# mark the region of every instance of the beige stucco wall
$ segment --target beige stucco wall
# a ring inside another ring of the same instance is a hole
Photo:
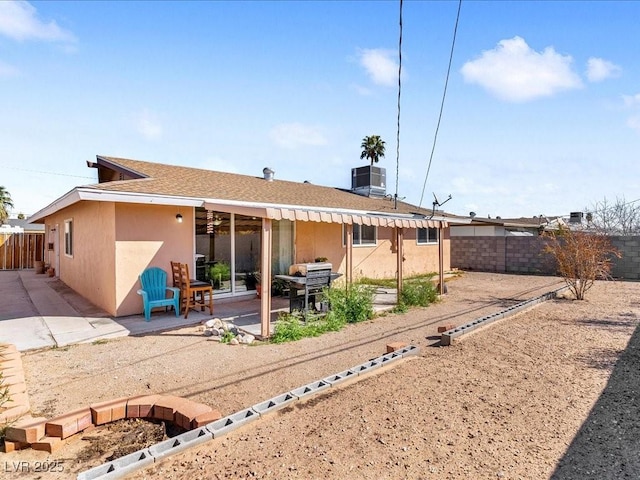
[[[109,313],[115,314],[115,295],[113,286],[115,281],[114,236],[115,215],[113,202],[79,202],[45,219],[47,231],[45,242],[56,242],[59,250],[59,265],[56,273],[64,283]],[[73,220],[73,257],[64,254],[64,224],[66,220]],[[45,261],[55,266],[54,251],[45,251]],[[57,228],[55,232],[49,231],[53,227]]]
[[[143,205],[117,203],[115,207],[116,214],[115,235],[115,252],[116,278],[114,295],[116,315],[121,316],[142,313],[141,297],[136,293],[140,287],[138,277],[145,268],[156,266],[161,268],[167,272],[168,284],[172,283],[170,262],[175,261],[188,264],[192,272],[194,265],[194,226],[193,209],[179,208],[171,206]],[[183,223],[177,223],[176,213],[182,213]]]
[[[56,240],[60,251],[60,261],[57,273],[63,282],[113,316],[123,316],[142,313],[142,299],[136,292],[140,288],[138,277],[143,270],[151,266],[158,266],[166,271],[170,282],[170,260],[186,263],[192,268],[194,262],[193,209],[168,206],[127,204],[108,202],[79,202],[45,219],[48,228],[57,225],[56,232],[49,232],[45,242]],[[64,255],[64,223],[68,218],[73,220],[74,234],[74,248],[73,257]],[[51,255],[45,260],[55,264],[54,252],[44,252]],[[178,223],[176,219],[177,212],[183,214],[183,223]]]
[[[333,223],[327,224],[312,222],[296,222],[295,236],[296,263],[312,262],[318,257],[326,257],[333,266],[334,271],[345,274],[346,268],[345,248],[342,244],[342,225]],[[395,278],[397,269],[397,258],[395,244],[392,239],[395,231],[391,228],[377,228],[377,245],[367,246],[353,246],[353,270],[354,280],[361,277],[382,278]],[[438,244],[416,245],[416,229],[404,229],[404,256],[403,275],[408,276],[422,273],[439,272]],[[444,252],[443,258],[445,271],[450,270],[450,249],[449,228],[445,229]]]

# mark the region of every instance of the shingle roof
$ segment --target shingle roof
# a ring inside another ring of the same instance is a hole
[[[312,184],[273,179],[269,181],[259,177],[180,166],[176,166],[129,159],[102,156],[98,156],[98,163],[106,166],[110,164],[121,167],[146,177],[137,179],[106,182],[84,187],[108,191],[207,199],[241,201],[271,204],[344,209],[391,214],[413,214],[430,215],[432,211],[399,201],[395,210],[393,199],[365,197],[342,189]]]

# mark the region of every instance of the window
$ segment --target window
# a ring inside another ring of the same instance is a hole
[[[353,224],[353,245],[376,245],[376,235],[377,231],[375,226],[369,226],[365,225]],[[346,245],[346,227],[347,226],[343,225],[343,245]]]
[[[417,243],[418,245],[438,243],[438,228],[417,228]]]
[[[73,220],[65,220],[64,227],[64,242],[65,254],[69,256],[73,256]]]

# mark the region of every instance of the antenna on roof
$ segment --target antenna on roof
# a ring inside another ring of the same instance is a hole
[[[452,195],[450,193],[447,199],[444,202],[440,203],[434,191],[433,196],[434,196],[434,200],[432,204],[432,212],[431,217],[433,217],[435,213],[436,207],[437,206],[441,206],[446,203],[450,200],[452,199]]]

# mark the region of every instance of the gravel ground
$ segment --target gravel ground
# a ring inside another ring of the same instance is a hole
[[[634,334],[640,314],[640,283],[598,282],[583,301],[559,298],[481,329],[446,347],[437,346],[436,326],[446,323],[460,324],[564,285],[558,278],[468,272],[448,283],[448,293],[440,303],[400,315],[388,315],[333,333],[288,344],[232,347],[208,341],[199,326],[142,337],[128,337],[102,343],[28,353],[23,359],[33,413],[51,416],[115,397],[148,393],[162,393],[187,397],[219,409],[225,415],[383,354],[387,343],[398,340],[421,347],[420,355],[362,380],[298,403],[248,426],[133,474],[131,478],[214,479],[218,478],[335,479],[471,479],[603,479],[640,478],[639,383],[638,377],[640,334]],[[73,478],[78,472],[101,463],[124,443],[135,442],[131,434],[100,428],[87,434],[74,436],[53,456],[29,450],[4,455],[6,478]],[[63,472],[11,472],[11,462],[43,462],[47,460],[62,462]],[[96,436],[103,436],[108,451],[87,455]]]

